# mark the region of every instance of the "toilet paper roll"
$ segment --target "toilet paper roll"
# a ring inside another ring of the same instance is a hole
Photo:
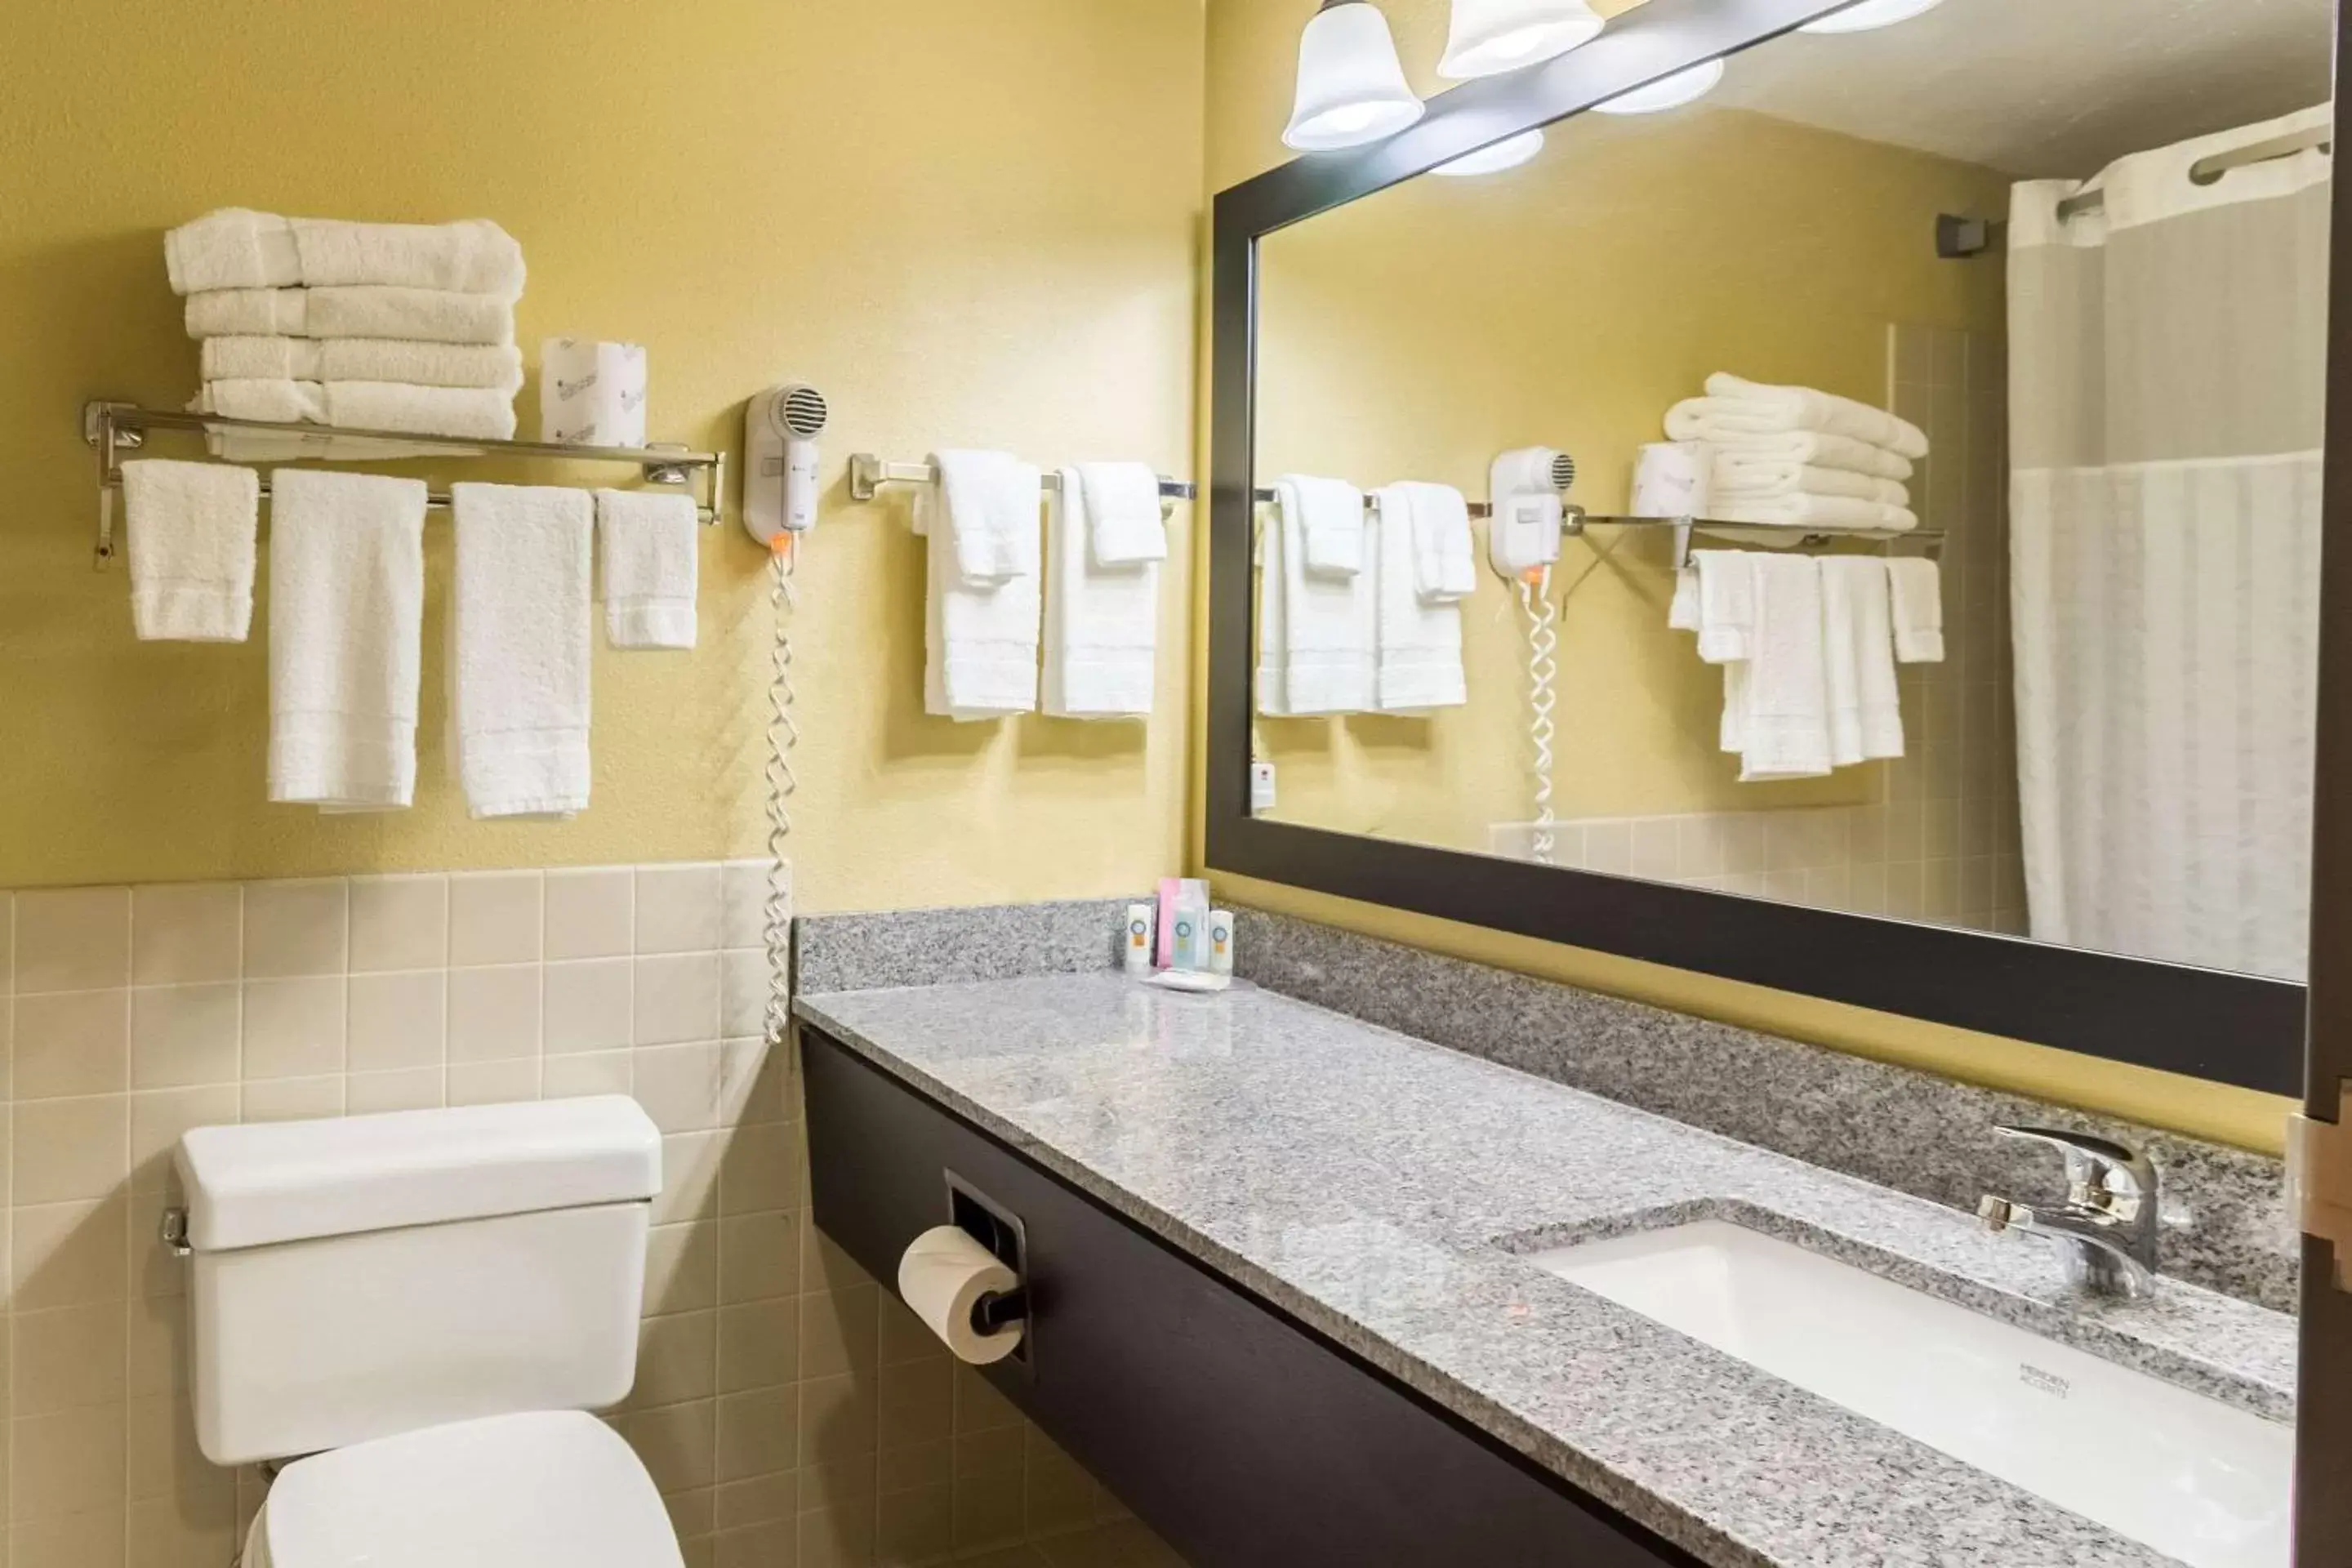
[[[1003,1360],[1018,1348],[1024,1327],[1016,1321],[993,1333],[982,1333],[972,1321],[972,1310],[984,1295],[1009,1292],[1020,1284],[1015,1274],[976,1239],[956,1226],[944,1226],[924,1232],[913,1241],[900,1259],[898,1289],[908,1307],[963,1362],[982,1366]]]
[[[1656,442],[1641,447],[1635,466],[1632,499],[1632,515],[1642,517],[1684,518],[1706,516],[1711,503],[1713,452],[1702,442]]]
[[[541,437],[548,443],[607,447],[642,447],[646,444],[648,366],[646,348],[641,344],[589,341],[566,337],[544,340],[540,350]]]

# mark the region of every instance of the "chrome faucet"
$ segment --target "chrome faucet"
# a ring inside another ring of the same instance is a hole
[[[2152,1293],[2158,1258],[2159,1178],[2146,1155],[2111,1140],[2058,1130],[2002,1125],[1994,1129],[2002,1137],[2040,1142],[2063,1154],[2069,1189],[2063,1206],[2040,1211],[1989,1194],[1980,1202],[1979,1216],[1993,1234],[2012,1231],[2047,1236],[2058,1243],[2068,1280],[2092,1295],[2140,1300]]]

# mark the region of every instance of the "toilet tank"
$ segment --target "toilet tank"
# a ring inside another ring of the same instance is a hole
[[[302,1455],[448,1422],[533,1410],[604,1408],[623,1399],[633,1384],[651,1201],[660,1190],[660,1136],[645,1112],[626,1097],[599,1098],[191,1130],[177,1145],[176,1166],[185,1194],[195,1428],[204,1455],[221,1466]]]

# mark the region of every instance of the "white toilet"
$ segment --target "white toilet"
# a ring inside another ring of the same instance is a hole
[[[618,1403],[633,1383],[651,1201],[660,1189],[660,1134],[634,1100],[604,1098],[193,1130],[176,1151],[188,1208],[173,1221],[190,1252],[194,1405],[200,1448],[221,1466],[287,1459],[246,1542],[246,1568],[682,1568],[680,1550],[653,1481],[625,1442],[587,1411]]]

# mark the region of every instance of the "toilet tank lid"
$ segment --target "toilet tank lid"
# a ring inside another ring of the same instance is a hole
[[[414,1110],[340,1119],[197,1128],[182,1135],[174,1158],[188,1205],[187,1241],[198,1252],[225,1251],[322,1237],[651,1198],[661,1191],[660,1132],[643,1110],[627,1096],[607,1096],[550,1101]]]

